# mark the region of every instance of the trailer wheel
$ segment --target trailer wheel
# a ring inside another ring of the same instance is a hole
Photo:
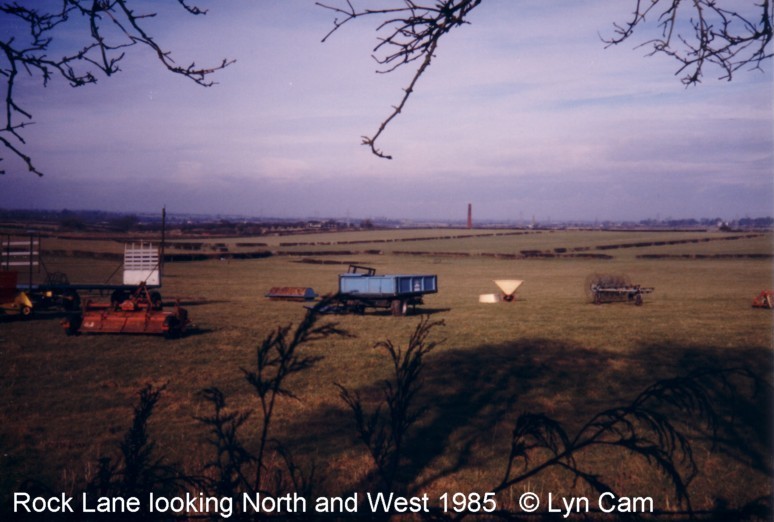
[[[75,314],[70,316],[67,320],[66,325],[65,332],[67,336],[73,336],[78,334],[82,321],[82,316],[79,314]]]
[[[80,296],[76,291],[72,290],[67,290],[62,296],[61,300],[63,309],[68,312],[74,311],[80,309]]]
[[[163,301],[160,292],[156,291],[150,293],[150,299],[152,308],[156,310],[162,310],[163,306]]]
[[[178,339],[181,335],[181,327],[180,323],[176,317],[172,316],[168,316],[165,320],[165,325],[166,329],[164,333],[164,337],[168,340],[173,339]]]
[[[407,312],[408,308],[408,301],[404,300],[397,299],[392,301],[391,304],[392,316],[405,316]]]
[[[21,305],[19,311],[23,318],[27,318],[31,317],[33,311],[32,308],[26,305]]]

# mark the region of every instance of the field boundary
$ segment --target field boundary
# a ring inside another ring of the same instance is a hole
[[[722,259],[756,259],[765,260],[774,258],[774,255],[770,254],[643,254],[635,256],[639,259],[713,259],[717,260]]]
[[[547,250],[523,250],[516,252],[478,252],[405,250],[385,251],[381,249],[301,250],[264,250],[248,252],[231,251],[225,243],[197,243],[201,247],[192,253],[171,252],[167,250],[164,256],[164,262],[186,262],[225,259],[259,259],[273,256],[310,258],[340,256],[385,255],[448,257],[488,257],[498,259],[550,259],[563,258],[614,259],[613,255],[593,251],[606,251],[622,249],[658,247],[756,238],[765,235],[760,233],[751,233],[719,237],[701,237],[671,240],[646,241],[573,247],[557,247]],[[353,245],[358,244],[386,244],[390,243],[512,236],[543,233],[541,231],[517,231],[473,235],[467,234],[366,240],[280,243],[280,247]],[[773,259],[771,254],[688,254],[641,254],[636,257],[644,259]],[[120,261],[123,257],[120,253],[57,249],[43,249],[41,253],[50,256],[88,258]],[[240,242],[237,247],[266,247],[265,243]],[[184,243],[182,249],[190,250],[192,244]],[[206,247],[216,247],[213,251],[201,252]],[[171,243],[172,248],[178,248],[181,244]]]
[[[358,244],[385,243],[428,241],[447,240],[477,238],[502,237],[509,236],[535,234],[539,234],[543,231],[514,231],[510,232],[498,232],[478,234],[465,234],[403,238],[389,238],[383,239],[361,240],[329,241],[299,242],[280,242],[279,247],[316,246],[351,245]]]

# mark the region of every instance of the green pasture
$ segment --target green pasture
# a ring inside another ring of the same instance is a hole
[[[699,230],[693,231],[617,231],[502,229],[388,229],[368,232],[363,231],[310,233],[276,236],[262,236],[258,238],[213,238],[193,240],[170,238],[170,245],[180,242],[220,243],[229,247],[240,248],[236,245],[265,244],[268,249],[307,248],[311,246],[332,247],[370,248],[375,245],[381,245],[389,249],[399,249],[407,245],[431,246],[441,248],[451,244],[450,250],[467,251],[528,250],[552,250],[556,248],[572,249],[586,247],[595,247],[613,244],[632,244],[642,242],[671,241],[690,241],[705,242],[709,240],[744,237],[748,235],[761,235],[753,233],[711,232]]]
[[[256,407],[240,368],[250,368],[256,344],[278,326],[299,323],[306,311],[303,303],[270,301],[263,295],[274,286],[305,286],[324,294],[336,292],[337,276],[352,262],[375,267],[378,273],[437,274],[439,287],[416,312],[444,322],[433,330],[433,339],[442,342],[426,360],[425,385],[419,399],[428,408],[415,433],[416,454],[412,484],[423,491],[475,490],[497,482],[515,416],[526,411],[549,413],[569,426],[577,426],[596,411],[631,400],[650,383],[698,371],[732,367],[746,368],[772,382],[772,311],[751,308],[752,299],[762,290],[772,288],[772,258],[772,234],[728,240],[735,234],[692,232],[614,232],[530,231],[526,234],[347,245],[352,255],[282,255],[246,260],[229,259],[167,264],[162,293],[166,301],[180,299],[197,327],[188,337],[169,341],[155,337],[110,335],[65,336],[56,314],[28,321],[10,319],[0,323],[0,499],[24,478],[36,478],[65,489],[88,477],[100,455],[112,453],[128,424],[137,391],[147,383],[168,385],[151,425],[159,452],[192,468],[206,460],[203,429],[192,418],[205,412],[199,391],[214,384],[224,390],[233,409],[246,410]],[[322,339],[304,349],[324,359],[290,383],[299,400],[283,399],[274,435],[330,474],[326,492],[341,493],[369,471],[369,463],[334,383],[339,383],[373,401],[379,400],[378,384],[389,376],[388,359],[373,344],[388,339],[403,345],[418,323],[418,316],[393,317],[383,310],[362,315],[324,316],[321,320],[336,322],[352,336]],[[771,438],[759,438],[744,458],[715,451],[698,439],[700,474],[692,485],[695,505],[710,508],[719,497],[736,506],[771,492],[771,478],[752,454],[771,460]],[[641,307],[626,303],[591,305],[584,288],[587,277],[593,273],[626,274],[634,283],[656,288]],[[671,500],[658,474],[645,474],[646,464],[612,454],[595,456],[603,472],[614,475],[619,487],[643,494],[651,490],[664,510]],[[66,271],[72,281],[103,280],[116,269],[115,261],[52,256],[48,269]],[[503,259],[481,254],[583,248],[613,257],[609,259],[574,257]],[[429,230],[330,235],[328,241],[400,239],[444,235],[450,231]],[[479,295],[498,292],[494,279],[524,279],[513,303],[479,304]],[[556,473],[536,477],[530,487],[548,492],[570,487],[572,481]],[[598,246],[693,239],[697,242],[599,250]],[[703,258],[641,258],[642,254],[710,256]],[[314,251],[338,250],[340,245],[314,245]],[[321,242],[323,235],[313,235],[307,241]],[[771,422],[771,409],[759,412]],[[422,255],[401,254],[397,251],[426,252]],[[266,242],[264,237],[239,241]],[[303,242],[296,236],[279,240]]]

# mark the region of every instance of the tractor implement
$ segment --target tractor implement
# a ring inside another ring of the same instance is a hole
[[[181,336],[189,325],[188,315],[186,310],[177,304],[172,311],[163,311],[161,303],[156,297],[145,285],[140,285],[135,292],[119,302],[112,299],[110,303],[86,301],[80,313],[72,314],[61,323],[68,335],[74,335],[80,333],[118,333],[163,335],[168,338],[173,338]]]
[[[770,309],[774,309],[774,291],[768,290],[764,290],[753,300],[752,307],[757,308]]]
[[[523,280],[494,280],[494,282],[500,289],[502,293],[500,297],[503,301],[507,302],[511,302],[515,300],[516,296],[516,290],[523,284]]]
[[[18,289],[17,286],[18,273],[15,271],[6,271],[0,271],[0,313],[17,313],[24,317],[32,315],[33,303],[27,293]]]
[[[395,316],[405,316],[408,312],[410,306],[413,311],[417,305],[423,304],[423,295],[437,292],[437,275],[418,274],[404,275],[376,275],[374,268],[355,265],[350,265],[347,273],[339,275],[339,287],[338,292],[332,299],[332,303],[320,311],[324,313],[352,313],[363,314],[367,308],[381,308],[388,309]]]
[[[607,287],[593,286],[592,291],[594,295],[594,303],[599,304],[607,302],[622,301],[633,301],[635,305],[639,306],[643,304],[643,300],[642,295],[653,292],[655,288],[643,287],[638,285],[622,287]]]
[[[275,300],[302,301],[313,301],[319,296],[312,288],[306,287],[272,287],[264,296],[270,299]]]
[[[638,284],[632,284],[627,276],[600,274],[594,274],[587,278],[586,285],[586,291],[591,297],[591,301],[595,304],[599,304],[613,302],[631,302],[640,307],[643,303],[643,295],[651,293],[656,289],[649,287],[644,287]]]

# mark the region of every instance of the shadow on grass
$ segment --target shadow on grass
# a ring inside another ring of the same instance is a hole
[[[217,330],[213,328],[206,328],[195,326],[191,327],[187,328],[182,336],[183,338],[200,336],[210,334]]]
[[[704,385],[720,422],[711,428],[699,419],[678,410],[666,411],[690,440],[695,452],[701,451],[698,474],[694,483],[705,510],[709,500],[716,506],[739,507],[754,501],[761,489],[771,495],[773,403],[768,378],[772,373],[772,356],[769,348],[731,349],[709,346],[645,345],[629,353],[589,350],[546,339],[524,339],[497,345],[483,345],[474,350],[437,349],[426,358],[422,376],[424,383],[414,406],[427,410],[408,435],[398,480],[415,492],[471,466],[501,465],[508,454],[512,425],[521,412],[543,413],[560,422],[571,435],[599,412],[628,403],[656,381],[700,374],[706,375],[732,368],[760,376],[761,382],[744,379],[709,378]],[[281,436],[287,445],[311,450],[324,441],[332,446],[324,451],[336,454],[336,448],[352,448],[358,445],[350,412],[344,404],[302,417]],[[383,397],[381,381],[352,391],[360,395],[365,406],[374,409]],[[602,467],[602,474],[620,473],[621,461],[612,459]],[[374,485],[369,474],[353,489],[367,492]],[[729,476],[734,484],[726,487]],[[384,366],[391,364],[385,355]]]
[[[748,507],[756,510],[755,518],[770,517],[770,509],[764,501],[771,495],[772,469],[772,393],[768,379],[774,368],[770,348],[728,349],[715,346],[645,345],[627,352],[590,350],[543,338],[531,338],[466,350],[454,349],[448,342],[427,352],[421,374],[423,384],[410,409],[425,412],[406,433],[396,478],[399,488],[412,493],[435,487],[440,483],[480,492],[496,490],[508,457],[516,420],[523,412],[544,413],[571,436],[597,414],[631,402],[656,381],[700,375],[706,378],[702,386],[720,421],[712,427],[685,410],[664,409],[673,424],[690,439],[699,470],[695,477],[686,476],[697,509],[708,515],[740,520]],[[337,459],[354,461],[333,488],[347,487],[354,491],[375,491],[377,478],[369,467],[367,453],[358,440],[350,408],[343,404],[308,410],[289,421],[276,436],[301,457],[324,455],[333,470]],[[610,446],[610,452],[593,455],[594,472],[606,479],[613,474],[616,490],[651,487],[670,489],[656,469],[644,465],[634,468],[626,453]],[[339,383],[359,395],[368,414],[384,399],[383,382],[373,382],[354,390],[347,381]],[[557,486],[556,481],[543,485],[538,474],[528,486],[546,492]],[[0,471],[14,469],[17,463],[0,458]],[[573,491],[576,481],[564,474],[561,485]],[[642,482],[636,473],[654,473],[653,480]],[[474,484],[469,477],[471,470],[485,470],[480,474]],[[382,351],[385,370],[393,363]],[[732,368],[742,371],[719,375],[719,371]],[[747,378],[752,373],[762,377],[761,381]],[[0,439],[0,448],[13,442]],[[529,467],[541,458],[537,454]]]
[[[394,316],[400,319],[409,320],[413,317],[414,318],[424,316],[431,316],[442,313],[446,313],[450,311],[450,308],[435,308],[417,307],[415,310],[410,306],[405,316]],[[388,309],[369,309],[364,315],[382,316],[384,317],[393,316],[392,312]]]
[[[48,310],[44,311],[37,311],[30,315],[26,316],[19,313],[0,313],[0,324],[4,323],[21,322],[30,322],[43,321],[63,318],[68,316],[69,312],[61,311],[51,311]]]

